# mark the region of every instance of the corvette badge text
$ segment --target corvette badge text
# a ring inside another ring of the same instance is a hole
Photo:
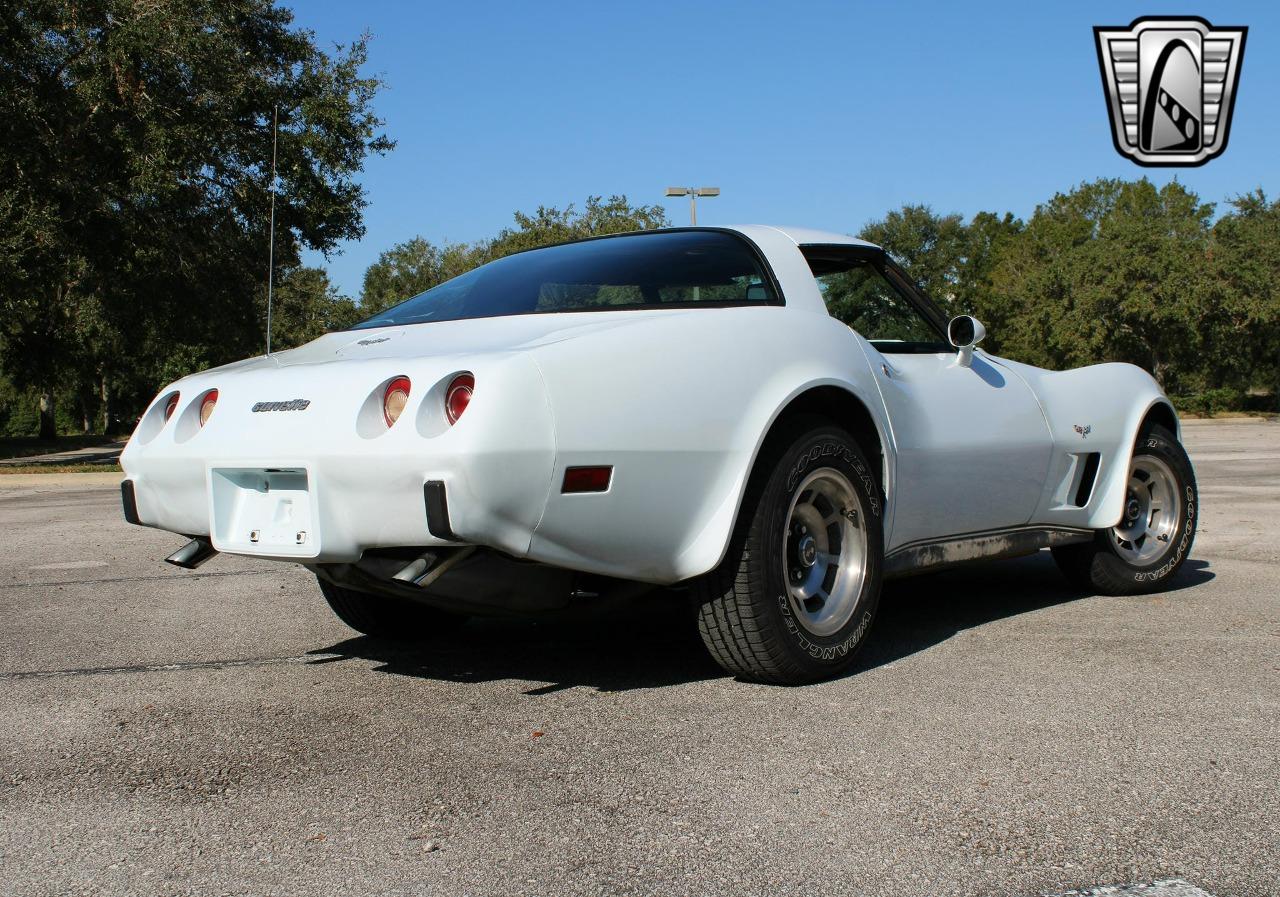
[[[262,412],[287,411],[304,411],[309,405],[311,400],[301,399],[288,400],[290,401],[258,402],[252,406],[251,411],[255,413]]]
[[[1108,101],[1113,142],[1118,152],[1142,166],[1199,166],[1220,155],[1226,149],[1248,28],[1242,26],[1216,27],[1199,17],[1144,17],[1134,20],[1127,29],[1120,26],[1098,26],[1094,30],[1104,93]]]

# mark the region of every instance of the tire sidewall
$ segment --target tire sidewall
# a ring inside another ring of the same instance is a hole
[[[867,639],[874,620],[880,596],[883,561],[883,499],[870,467],[850,436],[837,428],[823,427],[801,435],[781,457],[762,496],[759,539],[764,556],[762,587],[767,590],[770,610],[791,660],[811,672],[835,671],[848,664]],[[820,468],[833,468],[848,477],[861,502],[867,541],[867,567],[858,604],[850,621],[829,636],[818,636],[805,629],[792,610],[780,542],[797,488],[809,473]]]
[[[1114,543],[1111,529],[1099,531],[1097,537],[1107,550],[1099,555],[1099,562],[1105,564],[1109,574],[1123,578],[1143,590],[1150,589],[1172,577],[1189,555],[1197,529],[1200,510],[1196,483],[1189,459],[1175,439],[1159,430],[1154,430],[1141,436],[1135,444],[1133,458],[1145,455],[1152,456],[1168,465],[1176,479],[1182,508],[1181,517],[1170,540],[1174,547],[1170,552],[1146,564],[1134,564],[1120,555]]]

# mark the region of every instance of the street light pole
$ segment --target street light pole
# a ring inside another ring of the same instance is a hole
[[[720,187],[699,187],[695,188],[685,187],[668,187],[664,194],[669,197],[689,195],[690,199],[691,222],[692,226],[697,226],[697,196],[713,197],[720,195]]]

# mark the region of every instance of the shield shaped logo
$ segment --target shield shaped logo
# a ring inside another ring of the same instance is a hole
[[[1145,17],[1136,19],[1127,29],[1119,26],[1094,27],[1104,91],[1108,101],[1113,140],[1117,151],[1143,166],[1199,166],[1221,154],[1226,148],[1247,31],[1247,27],[1215,27],[1199,17],[1167,18]]]

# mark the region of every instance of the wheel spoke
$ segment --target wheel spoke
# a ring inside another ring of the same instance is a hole
[[[821,468],[809,473],[796,490],[781,539],[782,557],[787,577],[788,596],[800,624],[813,635],[829,635],[839,630],[856,611],[862,596],[867,564],[867,535],[862,525],[861,514],[862,500],[847,476],[835,469]]]
[[[1135,455],[1130,472],[1125,517],[1112,530],[1116,550],[1127,560],[1133,563],[1148,564],[1163,556],[1168,549],[1184,512],[1181,497],[1181,485],[1177,475],[1165,461],[1154,455]],[[1135,516],[1129,516],[1131,509]]]
[[[859,523],[859,518],[857,512],[851,509],[845,508],[835,510],[822,519],[823,524],[827,526],[837,523],[848,523],[857,529]]]

